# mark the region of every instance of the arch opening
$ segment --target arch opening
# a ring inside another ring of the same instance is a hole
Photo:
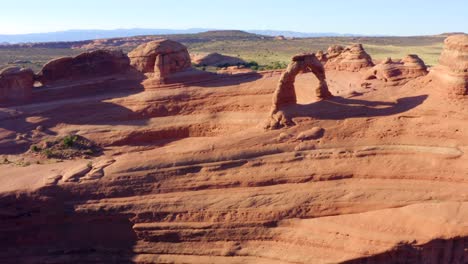
[[[324,99],[332,97],[327,85],[325,71],[324,67],[314,54],[301,54],[293,57],[291,62],[288,66],[286,70],[282,75],[273,96],[273,104],[271,112],[271,116],[269,124],[267,124],[267,128],[273,129],[282,127],[292,125],[292,121],[285,117],[281,109],[290,105],[296,105],[298,102],[295,86],[296,77],[300,74],[305,73],[312,73],[317,77],[318,81],[315,87],[315,96],[319,99]]]

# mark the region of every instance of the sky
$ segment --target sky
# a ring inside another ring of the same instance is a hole
[[[3,1],[0,6],[0,34],[17,34],[50,32],[74,29],[108,29],[131,28],[172,29],[205,28],[220,29],[259,30],[286,30],[313,33],[321,33],[325,32],[378,35],[425,35],[449,32],[468,32],[468,0],[319,0],[118,0],[24,0],[20,1]]]

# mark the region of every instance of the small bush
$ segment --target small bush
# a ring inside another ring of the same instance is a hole
[[[52,158],[53,156],[53,152],[49,149],[47,149],[43,151],[44,155],[48,158]]]
[[[69,148],[73,147],[74,143],[77,141],[78,137],[75,135],[69,135],[63,138],[63,144],[64,146]]]
[[[40,148],[38,146],[34,145],[31,146],[31,150],[32,152],[36,152],[36,153],[40,151]]]

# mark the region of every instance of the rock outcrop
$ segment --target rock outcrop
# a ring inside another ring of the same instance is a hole
[[[49,85],[57,82],[66,81],[73,81],[124,73],[130,69],[130,62],[127,56],[122,51],[108,50],[95,50],[97,51],[86,52],[74,57],[65,57],[50,61],[43,68],[36,78],[44,85]]]
[[[192,62],[197,65],[202,66],[214,66],[221,67],[234,66],[247,63],[245,61],[239,58],[220,54],[218,53],[208,53],[206,54],[197,54],[193,56],[192,57]]]
[[[468,34],[452,35],[446,39],[445,42],[444,48],[439,60],[439,64],[431,69],[431,77],[445,87],[449,89],[450,96],[457,97],[468,95]]]
[[[442,101],[432,82],[414,81],[414,89],[382,89],[383,82],[376,82],[368,92],[349,97],[345,92],[355,90],[348,83],[358,84],[362,74],[334,71],[326,72],[327,84],[335,97],[310,103],[301,100],[303,95],[320,83],[313,74],[297,75],[294,84],[299,104],[280,109],[297,124],[287,129],[264,131],[258,125],[266,120],[272,105],[272,95],[283,71],[270,71],[242,76],[219,76],[192,84],[159,86],[156,91],[144,85],[135,95],[134,81],[129,82],[127,92],[101,97],[78,90],[70,97],[68,88],[34,89],[34,96],[47,90],[68,94],[66,100],[33,99],[34,105],[0,108],[0,263],[254,263],[263,264],[296,263],[300,264],[355,263],[456,264],[468,261],[468,154],[467,110],[465,102],[449,103]],[[63,136],[71,133],[84,136],[103,149],[98,157],[51,160],[33,151],[32,144],[42,147],[55,139],[61,145]]]
[[[279,35],[275,37],[275,40],[287,40],[287,38],[286,37],[282,35]]]
[[[402,85],[414,79],[419,77],[424,76],[428,73],[427,67],[423,61],[416,55],[410,54],[412,55],[408,55],[400,61],[394,61],[390,58],[385,59],[384,61],[379,64],[375,65],[373,68],[369,69],[364,78],[366,80],[377,79],[386,82],[386,85],[391,86]]]
[[[282,75],[273,96],[273,107],[272,107],[270,120],[266,127],[269,129],[274,129],[291,125],[292,121],[287,119],[280,110],[284,107],[289,105],[293,105],[297,103],[296,94],[294,84],[297,75],[301,73],[313,72],[319,81],[319,85],[316,89],[316,94],[317,98],[324,99],[331,97],[332,95],[328,89],[324,67],[316,57],[315,54],[301,54],[293,57],[291,62],[288,66],[286,70]]]
[[[34,83],[34,74],[31,69],[27,69],[16,67],[10,67],[0,71],[0,102],[24,101],[31,99],[32,90]]]
[[[366,52],[361,44],[354,44],[344,48],[338,45],[334,45],[328,48],[327,53],[325,58],[321,56],[322,63],[325,62],[325,69],[329,70],[348,71],[355,72],[368,68],[373,67],[374,65],[370,56]]]
[[[128,54],[132,66],[140,72],[152,74],[151,77],[165,81],[163,80],[173,74],[187,70],[191,68],[191,59],[187,49],[184,45],[174,41],[165,39],[148,42],[139,46]]]

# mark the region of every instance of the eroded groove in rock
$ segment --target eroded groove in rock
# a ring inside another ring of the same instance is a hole
[[[345,48],[335,45],[327,53],[307,54],[295,57],[286,72],[280,70],[234,75],[207,73],[203,74],[190,68],[186,48],[174,42],[160,41],[139,48],[142,56],[132,57],[133,68],[126,72],[98,70],[96,76],[66,73],[61,81],[50,82],[48,87],[33,88],[31,101],[11,99],[13,107],[5,103],[0,109],[0,263],[348,263],[462,263],[467,259],[468,213],[467,111],[464,96],[446,98],[455,87],[436,78],[437,69],[425,77],[425,65],[414,55],[399,62],[387,61],[374,67],[362,47]],[[441,64],[448,74],[461,69],[464,62],[462,42],[448,39]],[[262,124],[271,116],[273,95],[276,99],[272,109],[296,125],[267,131]],[[18,86],[11,86],[12,98],[29,88],[29,82],[18,81]],[[317,97],[297,102],[309,87],[319,87]],[[103,61],[87,54],[88,62],[75,64],[92,68]],[[380,69],[370,81],[368,86],[360,85],[369,69]],[[53,159],[76,149],[83,157],[57,160]],[[80,149],[83,137],[99,148]],[[104,64],[119,64],[119,60],[104,60]],[[13,79],[20,73],[27,70],[15,69]],[[161,84],[161,73],[169,75]],[[321,66],[328,61],[331,69]]]

